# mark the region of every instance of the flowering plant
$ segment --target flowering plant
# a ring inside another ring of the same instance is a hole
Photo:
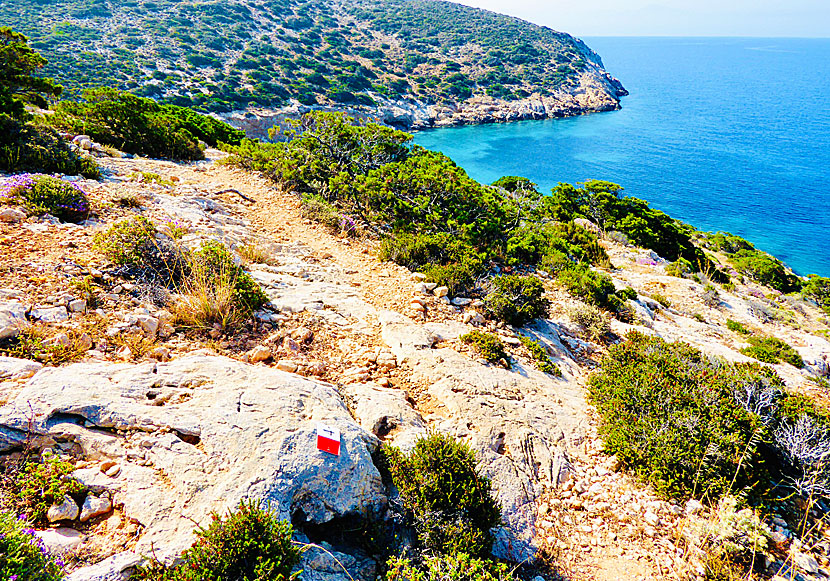
[[[0,203],[19,204],[26,208],[31,214],[50,214],[64,221],[76,222],[85,218],[89,211],[89,202],[86,192],[77,184],[43,174],[19,174],[0,180]]]
[[[0,581],[61,581],[64,577],[64,565],[60,558],[55,558],[49,555],[41,539],[37,536],[24,515],[16,517],[10,512],[0,511]]]

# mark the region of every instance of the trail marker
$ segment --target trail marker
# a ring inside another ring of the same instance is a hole
[[[318,422],[317,427],[317,449],[335,455],[339,455],[341,440],[341,436],[339,430],[332,428]]]

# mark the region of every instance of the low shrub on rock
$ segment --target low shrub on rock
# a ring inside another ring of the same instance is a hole
[[[100,178],[100,169],[93,159],[79,154],[52,128],[30,122],[15,120],[0,114],[0,171],[12,173],[24,171],[52,173],[70,175],[80,175],[92,179]]]
[[[608,315],[600,309],[592,305],[580,305],[569,310],[569,315],[572,320],[583,329],[586,337],[591,340],[597,342],[602,340],[610,331],[610,323]]]
[[[211,524],[206,528],[197,530],[197,539],[193,546],[182,553],[182,563],[169,569],[156,563],[139,569],[132,579],[151,581],[215,581],[222,580],[245,581],[292,581],[300,575],[291,571],[300,563],[300,548],[292,542],[293,529],[289,522],[278,519],[274,513],[258,506],[252,501],[241,503],[237,510],[230,512],[223,518],[214,513]]]
[[[490,529],[500,524],[500,510],[492,495],[490,480],[478,473],[474,454],[468,445],[443,434],[434,433],[417,441],[414,449],[408,455],[389,446],[383,448],[385,461],[393,482],[399,491],[402,504],[408,519],[417,531],[419,547],[422,551],[433,554],[455,555],[459,553],[486,558],[492,549],[493,540]]]
[[[53,504],[60,504],[66,495],[80,494],[86,489],[80,482],[69,475],[76,469],[73,465],[50,453],[45,453],[41,458],[27,460],[19,467],[7,466],[8,475],[4,483],[14,506],[18,513],[27,515],[33,522],[40,523],[46,522],[46,518],[49,507]]]
[[[472,346],[480,356],[489,362],[496,364],[503,362],[508,369],[510,365],[510,360],[503,343],[496,335],[480,331],[472,331],[458,337],[461,342]]]
[[[77,184],[65,181],[59,178],[41,174],[21,174],[5,178],[0,185],[0,202],[21,205],[29,213],[35,215],[49,214],[68,222],[78,222],[84,220],[89,212],[89,201],[85,191]]]
[[[425,558],[422,564],[418,566],[408,559],[393,557],[387,563],[386,581],[512,581],[514,577],[506,564],[473,557],[463,553],[449,555],[439,555]]]
[[[562,372],[559,368],[550,358],[544,346],[538,341],[525,336],[520,336],[519,338],[522,344],[527,350],[530,355],[534,360],[538,369],[544,372],[558,377],[562,377]]]
[[[775,364],[781,362],[785,362],[798,368],[803,368],[804,364],[803,360],[796,350],[791,346],[782,340],[775,337],[762,337],[753,336],[746,338],[751,346],[741,349],[740,352],[748,356],[763,362]]]
[[[61,561],[50,555],[25,518],[18,518],[13,513],[6,511],[0,511],[0,579],[20,581],[61,581],[66,576]]]
[[[545,290],[541,280],[532,276],[504,275],[496,277],[492,281],[493,289],[488,293],[484,300],[486,310],[489,316],[497,320],[519,327],[532,319],[546,316],[550,302],[544,297]]]
[[[804,285],[802,289],[802,293],[804,297],[813,301],[828,314],[830,314],[830,278],[815,275],[811,275],[808,280]]]

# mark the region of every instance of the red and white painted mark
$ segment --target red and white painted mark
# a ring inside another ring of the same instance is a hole
[[[339,455],[340,450],[341,438],[339,430],[332,428],[318,422],[317,427],[317,449],[335,455]]]

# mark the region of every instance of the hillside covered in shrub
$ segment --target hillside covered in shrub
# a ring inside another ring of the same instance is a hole
[[[363,2],[355,0],[345,2],[288,0],[177,1],[171,0],[59,0],[47,3],[36,0],[0,4],[0,21],[30,37],[33,46],[50,61],[44,74],[59,77],[69,96],[78,96],[85,89],[108,86],[205,111],[228,111],[253,105],[278,106],[293,98],[305,104],[372,104],[388,98],[443,103],[459,101],[478,94],[511,100],[575,87],[582,72],[606,78],[600,58],[582,42],[566,34],[506,16],[436,0]]]

